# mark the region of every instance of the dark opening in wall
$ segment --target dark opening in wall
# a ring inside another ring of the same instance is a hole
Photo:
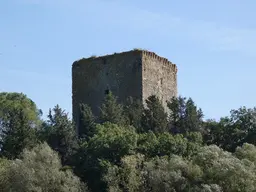
[[[104,66],[107,62],[106,61],[106,58],[102,58]]]
[[[109,89],[106,89],[105,92],[106,95],[110,94],[109,93]]]

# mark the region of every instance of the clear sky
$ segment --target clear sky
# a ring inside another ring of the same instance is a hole
[[[256,11],[256,0],[250,0],[169,0],[162,0],[156,1],[150,0],[34,0],[0,0],[0,91],[17,92],[23,92],[29,97],[47,114],[49,109],[58,104],[69,112],[72,113],[71,94],[71,67],[74,60],[93,55],[101,55],[125,51],[135,48],[147,49],[167,58],[178,66],[178,89],[180,95],[192,98],[204,111],[206,118],[216,118],[228,115],[231,109],[236,109],[241,106],[252,107],[256,106],[256,90],[254,86],[256,81]]]

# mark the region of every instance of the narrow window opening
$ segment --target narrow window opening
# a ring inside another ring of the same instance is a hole
[[[103,58],[103,63],[105,66],[106,62],[106,58]]]
[[[106,89],[105,91],[105,95],[108,95],[109,93],[109,89]]]

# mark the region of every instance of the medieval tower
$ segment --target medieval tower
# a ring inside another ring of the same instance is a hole
[[[86,59],[82,59],[74,62],[72,68],[72,93],[73,115],[74,122],[78,122],[79,104],[84,103],[90,105],[94,114],[98,116],[100,104],[101,105],[106,93],[110,91],[116,96],[117,96],[120,103],[126,100],[128,96],[140,99],[144,102],[151,95],[156,95],[161,101],[167,111],[167,106],[166,101],[170,101],[173,96],[177,96],[177,69],[176,65],[172,63],[165,58],[159,56],[152,52],[141,50],[133,50],[127,52],[117,53],[99,57],[91,57]]]

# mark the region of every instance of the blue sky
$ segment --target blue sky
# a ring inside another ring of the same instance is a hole
[[[136,48],[147,49],[167,58],[178,66],[178,87],[180,95],[192,98],[203,110],[206,118],[216,118],[228,115],[230,110],[242,106],[251,107],[255,106],[256,91],[254,87],[256,80],[256,21],[256,0],[216,0],[212,1],[198,0],[159,0],[158,2],[151,0],[122,0],[117,1],[111,0],[0,0],[0,91],[17,92],[23,92],[29,97],[47,114],[48,110],[58,104],[69,112],[72,113],[71,94],[71,66],[74,60],[93,55],[101,55],[124,51]]]

